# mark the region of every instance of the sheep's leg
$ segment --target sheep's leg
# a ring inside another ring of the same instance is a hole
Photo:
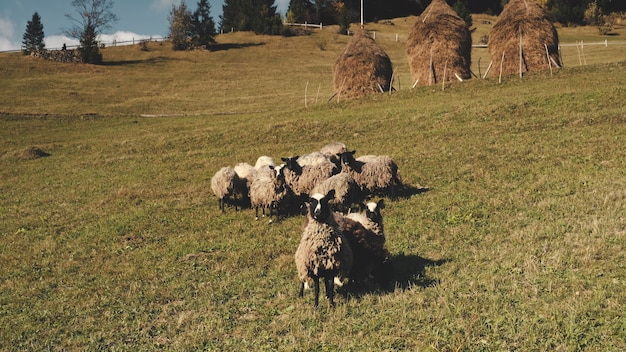
[[[225,209],[224,211],[224,198],[220,198],[219,201],[219,208],[222,213],[224,213]]]
[[[319,292],[320,290],[319,279],[320,278],[316,277],[314,279],[314,289],[315,301],[314,306],[317,308],[319,305]]]
[[[326,296],[328,299],[331,307],[335,308],[334,297],[334,278],[332,277],[325,277],[324,280],[325,282]]]
[[[299,293],[299,297],[301,297],[302,298],[304,294],[305,283],[303,282],[302,281]]]
[[[258,220],[259,219],[258,214],[258,206],[255,206],[255,220]]]

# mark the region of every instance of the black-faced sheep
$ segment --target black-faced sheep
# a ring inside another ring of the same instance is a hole
[[[372,202],[366,204],[364,212],[345,215],[337,213],[334,214],[335,219],[341,229],[343,234],[350,244],[353,254],[353,265],[350,277],[351,281],[360,287],[368,283],[370,278],[375,279],[381,287],[386,289],[391,278],[393,271],[390,258],[390,254],[385,247],[385,240],[384,229],[380,209],[384,208],[384,204],[381,199],[378,203]]]
[[[340,211],[345,213],[351,208],[353,204],[358,204],[362,201],[361,191],[351,176],[347,173],[338,173],[325,180],[324,180],[316,185],[311,192],[311,194],[319,193],[322,194],[326,194],[331,190],[335,190],[335,196],[330,201],[334,210]]]
[[[265,215],[265,210],[268,209],[269,222],[272,222],[272,213],[278,220],[279,210],[287,200],[288,193],[281,167],[266,166],[259,169],[255,177],[250,186],[250,197],[251,205],[255,210],[255,217],[258,221],[258,208],[262,208],[263,215]]]
[[[307,214],[304,224],[301,240],[294,257],[299,279],[301,283],[299,297],[303,297],[305,283],[313,282],[315,294],[315,308],[319,303],[319,278],[323,279],[327,297],[331,306],[334,307],[334,282],[335,278],[349,277],[353,261],[352,251],[348,242],[341,232],[330,208],[328,202],[334,195],[334,190],[325,195],[317,194],[310,197],[307,202]]]
[[[291,191],[296,197],[301,198],[308,197],[314,187],[319,183],[329,178],[340,171],[334,164],[327,160],[314,165],[302,165],[298,163],[298,156],[287,158],[281,158],[285,164],[284,169],[285,179],[287,184]],[[300,204],[304,200],[300,199]]]
[[[219,200],[219,208],[221,212],[224,212],[226,203],[232,200],[236,211],[237,209],[237,205],[236,201],[237,195],[243,195],[243,183],[233,168],[229,166],[225,166],[218,170],[211,179],[211,189],[218,198]]]
[[[384,155],[380,156],[368,155],[360,157],[356,159],[354,157],[355,151],[348,151],[341,154],[341,158],[342,172],[346,172],[350,174],[361,189],[371,194],[389,195],[392,199],[396,197],[396,188],[402,185],[402,179],[397,164],[391,157]]]

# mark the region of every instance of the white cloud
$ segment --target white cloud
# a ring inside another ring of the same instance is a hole
[[[157,12],[170,10],[174,4],[179,4],[181,0],[152,0],[150,7],[153,10],[157,11]]]
[[[13,22],[8,18],[0,18],[0,51],[19,50],[21,46],[20,42],[15,42],[14,34],[15,36],[14,26]]]
[[[55,49],[61,49],[64,43],[69,47],[76,46],[80,43],[78,40],[70,38],[64,35],[53,35],[51,36],[46,36],[44,39],[46,49],[54,50]]]

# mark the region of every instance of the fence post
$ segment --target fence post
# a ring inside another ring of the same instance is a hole
[[[399,39],[398,34],[397,32],[396,35],[396,40],[394,41],[398,42]]]
[[[376,33],[374,30],[373,35],[373,39],[376,40]]]
[[[605,47],[608,47],[608,41],[609,40],[605,39]]]

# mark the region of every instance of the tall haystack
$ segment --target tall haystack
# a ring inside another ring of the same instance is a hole
[[[377,92],[386,91],[390,89],[393,71],[391,61],[389,57],[386,53],[374,40],[366,31],[361,29],[357,31],[343,53],[337,59],[334,65],[334,86],[335,94],[340,98],[354,98]]]
[[[492,66],[489,73],[492,76],[519,74],[520,76],[529,71],[555,68],[561,66],[558,53],[558,35],[554,26],[546,17],[545,11],[536,0],[510,0],[499,16],[490,33],[488,44]]]
[[[471,49],[472,41],[470,32],[466,24],[444,0],[433,0],[418,18],[412,28],[407,41],[407,53],[411,74],[416,85],[430,85],[447,80],[463,80],[471,78]]]

